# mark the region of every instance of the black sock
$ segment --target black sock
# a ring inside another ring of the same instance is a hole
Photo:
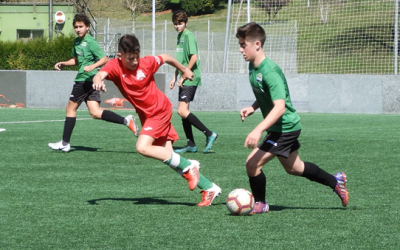
[[[182,123],[183,127],[187,140],[187,145],[193,147],[197,145],[195,144],[192,130],[192,126],[189,120],[187,119],[182,119]]]
[[[308,162],[304,162],[305,165],[304,170],[302,177],[304,177],[312,181],[317,182],[326,186],[328,186],[334,189],[337,183],[337,182],[336,178],[332,175],[323,170],[316,165],[312,163]]]
[[[106,121],[109,122],[120,124],[124,124],[125,118],[113,112],[108,110],[104,110],[102,114],[101,119]]]
[[[196,116],[191,113],[189,113],[189,114],[186,118],[190,123],[191,124],[206,135],[208,137],[212,135],[212,131],[209,130]]]
[[[64,125],[63,137],[63,141],[69,144],[72,133],[73,130],[76,122],[76,117],[66,117]]]
[[[249,177],[249,181],[251,190],[255,200],[255,202],[265,202],[266,186],[266,178],[263,172],[261,171],[262,172],[258,175],[253,177]]]

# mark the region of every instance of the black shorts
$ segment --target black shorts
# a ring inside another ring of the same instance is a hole
[[[300,148],[300,144],[298,140],[301,130],[296,130],[298,131],[284,133],[274,132],[268,132],[268,133],[263,140],[258,146],[259,149],[263,151],[287,158],[291,152],[298,150]]]
[[[197,88],[197,86],[184,86],[181,88],[179,88],[179,101],[182,102],[180,101],[186,102],[190,102],[194,100],[194,98]]]
[[[79,81],[74,84],[70,97],[69,101],[70,100],[77,103],[81,103],[84,101],[89,101],[87,100],[101,102],[100,96],[100,92],[99,90],[95,90],[92,86],[93,82]]]

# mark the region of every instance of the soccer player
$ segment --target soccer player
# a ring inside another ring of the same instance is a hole
[[[184,177],[188,181],[189,189],[193,190],[197,187],[201,188],[202,200],[197,206],[209,206],[212,202],[221,192],[221,188],[199,173],[199,162],[194,160],[189,160],[181,156],[173,151],[172,143],[179,138],[171,123],[172,113],[172,105],[168,98],[156,86],[154,75],[162,64],[166,63],[174,67],[182,73],[182,80],[188,79],[192,80],[193,76],[192,71],[187,68],[170,56],[165,54],[153,56],[140,57],[140,45],[136,36],[132,35],[125,35],[120,38],[118,46],[118,57],[109,61],[99,72],[93,79],[93,89],[106,91],[103,79],[111,80],[117,86],[124,97],[134,106],[142,124],[142,129],[136,144],[136,151],[146,157],[157,159],[169,166]]]
[[[187,145],[182,148],[174,150],[179,153],[191,152],[192,153],[197,152],[197,147],[194,140],[192,129],[192,125],[206,135],[206,144],[203,153],[205,153],[210,149],[217,138],[218,134],[208,129],[194,114],[189,111],[189,105],[194,99],[197,87],[202,85],[201,81],[200,60],[198,53],[197,41],[192,33],[186,28],[188,20],[186,12],[182,10],[178,10],[172,14],[172,21],[177,32],[179,33],[177,39],[177,60],[189,69],[194,73],[193,81],[181,81],[182,79],[177,82],[178,74],[181,75],[178,70],[176,70],[174,76],[169,85],[170,89],[174,89],[176,81],[179,88],[179,94],[178,114],[181,115],[183,128],[187,139]]]
[[[236,37],[238,38],[240,49],[244,59],[249,62],[249,78],[256,100],[250,107],[244,108],[239,112],[243,122],[247,117],[253,114],[256,109],[260,108],[264,118],[247,136],[243,146],[253,149],[246,161],[246,168],[249,179],[250,186],[256,202],[251,214],[265,213],[269,211],[269,205],[265,199],[266,187],[266,177],[261,168],[276,156],[287,173],[292,175],[304,177],[308,179],[330,187],[340,198],[343,206],[347,206],[349,197],[346,185],[346,175],[342,172],[332,175],[326,172],[316,165],[310,162],[304,162],[300,159],[298,151],[300,144],[298,140],[302,126],[301,127],[300,118],[296,111],[292,105],[285,76],[279,66],[264,55],[263,47],[266,37],[264,29],[255,22],[251,22],[237,29]],[[260,144],[258,144],[264,130],[268,132]]]
[[[76,121],[76,112],[83,101],[85,101],[91,116],[95,119],[101,119],[106,121],[126,125],[137,137],[138,127],[135,122],[135,118],[130,114],[125,118],[111,111],[100,109],[100,91],[92,89],[92,80],[98,71],[97,68],[103,65],[109,60],[96,41],[88,32],[90,25],[90,20],[85,14],[76,14],[73,21],[74,30],[78,36],[74,41],[70,60],[55,63],[55,70],[60,71],[62,66],[69,66],[78,65],[79,68],[66,110],[66,116],[62,140],[55,143],[49,143],[48,146],[54,150],[60,150],[63,152],[70,152],[70,140]]]

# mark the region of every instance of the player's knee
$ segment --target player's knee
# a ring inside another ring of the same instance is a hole
[[[149,152],[149,148],[145,145],[138,143],[136,145],[136,151],[140,154],[146,156],[148,156],[150,151]]]

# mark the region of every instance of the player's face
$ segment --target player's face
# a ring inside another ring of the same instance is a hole
[[[175,24],[174,22],[174,26],[176,30],[178,33],[182,33],[186,28],[186,23],[184,22],[176,22]]]
[[[243,38],[239,38],[239,46],[240,46],[239,50],[242,54],[245,61],[248,61],[253,62],[255,58],[257,50],[257,48],[254,42],[249,41]]]
[[[140,55],[140,53],[135,53],[130,52],[126,53],[118,53],[118,56],[121,61],[123,66],[127,69],[130,70],[134,70],[138,67]]]
[[[85,37],[89,29],[88,25],[87,27],[83,22],[75,22],[74,27],[74,29],[79,38],[81,38]]]

